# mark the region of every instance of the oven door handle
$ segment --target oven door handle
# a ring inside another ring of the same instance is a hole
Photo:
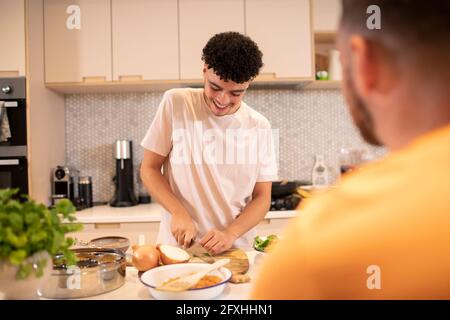
[[[19,165],[19,160],[17,159],[9,159],[7,160],[0,160],[0,166],[15,165]]]
[[[14,107],[18,107],[18,102],[16,101],[0,101],[0,105],[4,106],[2,107],[7,107],[11,108]]]

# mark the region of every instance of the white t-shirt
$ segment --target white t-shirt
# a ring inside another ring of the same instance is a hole
[[[173,193],[181,202],[193,219],[198,231],[196,236],[199,240],[206,232],[214,228],[223,230],[233,222],[252,198],[252,193],[256,183],[277,180],[277,161],[273,136],[268,120],[263,116],[242,102],[240,107],[233,115],[215,116],[205,102],[203,89],[182,88],[165,92],[154,119],[141,144],[144,148],[167,158],[163,166],[163,173],[169,184]],[[165,212],[162,217],[157,243],[177,244],[170,231],[171,213]],[[253,228],[236,241],[233,246],[244,248],[250,247],[256,232]]]

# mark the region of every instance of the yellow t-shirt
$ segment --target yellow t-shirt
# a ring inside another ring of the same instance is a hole
[[[393,153],[383,160],[368,165],[342,179],[338,188],[312,198],[303,205],[301,215],[291,223],[282,239],[272,253],[268,255],[256,280],[252,295],[253,299],[450,299],[450,125],[420,137],[403,149]]]

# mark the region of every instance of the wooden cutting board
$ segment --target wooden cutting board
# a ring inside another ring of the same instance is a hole
[[[231,281],[235,283],[247,282],[251,279],[248,276],[242,277],[249,269],[250,263],[249,265],[249,260],[247,254],[242,249],[234,248],[214,256],[215,261],[226,258],[230,259],[230,263],[224,266],[229,269],[233,273],[233,277]],[[189,262],[205,262],[197,257],[193,257]]]

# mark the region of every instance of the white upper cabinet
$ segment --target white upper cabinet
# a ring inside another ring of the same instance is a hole
[[[50,86],[58,87],[59,83],[72,87],[87,81],[105,84],[115,81],[131,84],[144,80],[151,80],[168,83],[175,80],[181,83],[202,79],[202,50],[212,36],[221,32],[234,31],[249,35],[259,46],[263,54],[263,67],[259,80],[301,81],[313,78],[311,0],[119,0],[43,0],[44,6],[45,58],[45,81]],[[23,11],[23,1],[0,0],[0,24],[10,32],[5,34],[7,44],[21,38],[10,34],[24,34],[24,22],[12,18],[19,14],[3,14],[8,11]],[[23,49],[16,49],[23,55],[0,52],[0,70],[13,68],[2,64],[16,59],[25,61]],[[337,3],[338,0],[313,0],[317,5],[314,12],[324,14],[323,2]],[[336,16],[335,9],[324,6]],[[327,20],[323,18],[314,19],[316,23]],[[24,36],[20,46],[25,46]]]
[[[78,82],[94,80],[112,80],[111,39],[111,0],[44,0],[45,57],[46,83],[63,82]]]
[[[2,44],[0,52],[0,73],[10,76],[20,75],[21,76],[25,76],[25,15],[24,0],[0,0],[0,35]]]
[[[178,41],[177,0],[112,0],[112,33],[113,55],[113,80],[163,80],[179,78]]]
[[[263,54],[263,58],[264,66],[261,72],[260,79],[269,80],[279,78],[310,78],[313,76],[312,65],[312,38],[311,25],[310,0],[246,0],[246,32],[259,46]]]
[[[341,0],[312,0],[313,10],[313,20],[314,32],[318,32],[333,33],[337,31],[339,21],[341,13]]]
[[[229,31],[245,32],[244,23],[244,0],[179,0],[179,19],[180,41],[180,75],[181,79],[198,79],[202,78],[202,71],[203,61],[201,60],[202,54],[202,50],[210,38],[217,33]]]

